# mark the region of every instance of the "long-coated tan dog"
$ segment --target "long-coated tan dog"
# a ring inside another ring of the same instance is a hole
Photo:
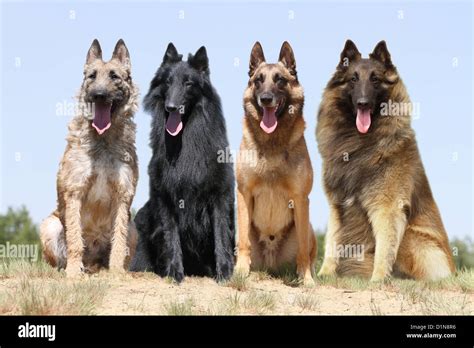
[[[117,271],[124,271],[135,249],[136,239],[135,227],[130,220],[130,207],[133,199],[138,178],[138,171],[135,147],[135,126],[133,116],[137,109],[138,90],[132,81],[129,52],[123,41],[118,40],[111,61],[103,62],[101,48],[98,41],[94,40],[88,52],[84,72],[84,78],[79,97],[79,111],[70,123],[66,149],[60,164],[57,180],[58,206],[56,211],[43,221],[40,230],[44,258],[53,266],[66,269],[67,276],[77,276],[83,271],[93,272],[105,267]]]
[[[304,101],[303,90],[298,81],[295,60],[292,48],[287,42],[283,43],[280,53],[279,62],[275,64],[266,63],[261,45],[257,42],[254,46],[251,54],[248,86],[244,94],[244,106],[243,137],[237,162],[238,204],[238,251],[236,271],[247,275],[251,269],[267,268],[275,269],[284,264],[296,262],[298,275],[305,285],[313,285],[312,269],[317,250],[316,240],[309,219],[309,201],[308,196],[312,188],[313,172],[304,137],[305,122],[303,118],[303,107]]]
[[[425,173],[418,149],[414,132],[410,124],[413,106],[384,41],[379,42],[368,58],[362,58],[354,43],[348,39],[342,53],[336,71],[326,87],[318,116],[317,134],[318,145],[323,161],[323,180],[330,207],[330,214],[326,239],[325,257],[319,275],[356,275],[370,277],[372,281],[381,281],[394,274],[420,279],[434,280],[448,276],[455,270],[445,230]],[[359,248],[360,255],[345,253],[355,246]]]

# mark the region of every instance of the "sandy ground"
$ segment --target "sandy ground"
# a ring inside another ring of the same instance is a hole
[[[71,302],[93,302],[92,310],[86,314],[109,315],[283,315],[428,315],[451,314],[472,315],[474,311],[474,292],[442,288],[433,290],[414,282],[399,281],[395,283],[373,285],[368,283],[352,282],[347,283],[318,281],[314,288],[308,288],[286,285],[283,279],[275,278],[260,274],[253,274],[244,282],[232,282],[225,284],[217,284],[213,279],[188,277],[179,285],[151,274],[119,274],[101,273],[85,279],[69,280],[63,276],[45,277],[32,277],[22,281],[17,277],[6,277],[0,280],[0,294],[5,300],[2,308],[0,303],[0,312],[4,314],[25,314],[25,308],[40,314],[80,314],[85,312],[77,312]],[[36,309],[38,299],[58,296],[54,294],[66,294],[59,302],[52,299],[50,304],[44,304],[42,309]],[[93,284],[92,290],[87,290],[85,300],[78,295],[78,287],[86,287]],[[17,302],[16,308],[11,306],[12,302]]]
[[[401,292],[396,289],[378,289],[356,290],[343,289],[325,285],[319,285],[310,289],[285,285],[282,281],[277,279],[257,280],[253,276],[247,282],[247,290],[239,291],[229,286],[220,285],[211,279],[201,278],[186,278],[182,284],[176,285],[166,280],[148,277],[144,278],[134,278],[133,281],[111,280],[109,289],[102,303],[97,309],[97,314],[182,314],[173,311],[174,307],[189,309],[188,314],[265,314],[288,315],[391,315],[452,314],[474,314],[474,295],[457,291],[412,289]]]

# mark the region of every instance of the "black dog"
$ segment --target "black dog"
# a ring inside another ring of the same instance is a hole
[[[233,273],[235,240],[234,229],[234,177],[232,164],[219,161],[219,156],[228,146],[225,123],[218,94],[211,85],[206,48],[202,47],[185,62],[170,42],[161,65],[152,81],[144,102],[145,110],[153,115],[151,137],[152,157],[148,169],[150,180],[150,199],[138,212],[135,221],[139,234],[139,240],[135,256],[130,267],[131,271],[153,271],[161,276],[170,276],[180,283],[186,275],[211,276],[219,281],[229,278]]]

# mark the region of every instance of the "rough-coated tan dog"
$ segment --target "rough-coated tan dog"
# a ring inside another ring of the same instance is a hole
[[[279,62],[275,64],[266,63],[261,44],[256,42],[251,54],[248,86],[244,94],[244,109],[243,134],[237,166],[238,200],[238,251],[236,271],[247,275],[251,269],[267,268],[274,269],[281,265],[296,262],[298,275],[306,285],[313,285],[312,269],[317,250],[316,240],[309,219],[309,201],[308,196],[312,188],[313,172],[304,137],[305,122],[303,118],[303,107],[304,101],[303,90],[298,81],[295,60],[292,48],[287,42],[283,43],[280,53]]]
[[[130,218],[130,207],[133,199],[138,178],[138,171],[135,144],[135,126],[133,116],[137,109],[138,90],[132,81],[129,52],[123,41],[118,40],[111,61],[103,62],[101,48],[98,41],[94,40],[88,52],[84,72],[84,78],[79,96],[79,111],[70,123],[66,149],[60,164],[57,180],[58,203],[57,210],[44,220],[40,227],[40,232],[44,258],[53,266],[66,269],[67,276],[78,276],[82,271],[93,272],[105,266],[115,271],[123,271],[128,268],[128,263],[135,249],[136,239],[136,230]]]
[[[368,58],[362,58],[354,43],[348,40],[341,54],[339,65],[324,92],[319,112],[316,135],[323,162],[323,180],[330,207],[330,214],[326,239],[325,257],[319,275],[349,274],[370,277],[372,281],[382,281],[394,273],[417,279],[439,279],[450,275],[455,270],[445,230],[425,173],[418,149],[414,132],[410,125],[413,106],[384,41],[378,44]],[[361,246],[363,254],[356,257],[339,252],[351,249],[346,246]]]

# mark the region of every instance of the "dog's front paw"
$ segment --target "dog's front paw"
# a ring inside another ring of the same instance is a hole
[[[174,264],[171,264],[166,276],[172,277],[177,283],[181,283],[183,280],[185,276],[184,274],[184,270],[182,264],[176,263],[172,263]]]
[[[67,279],[68,278],[78,278],[84,275],[84,269],[82,263],[68,263],[68,264],[65,270]]]
[[[124,274],[126,273],[126,269],[125,271],[124,267],[118,266],[112,266],[112,264],[109,268],[109,272],[115,274],[119,275]]]
[[[312,288],[316,285],[314,280],[310,275],[309,277],[305,277],[302,281],[302,283],[303,287],[308,288]]]
[[[319,277],[324,277],[322,276],[329,277],[336,276],[336,263],[332,264],[330,263],[324,262],[322,266],[317,275]]]
[[[373,272],[370,281],[376,283],[387,281],[389,278],[390,273],[381,267],[377,268]]]
[[[231,278],[234,269],[233,262],[229,260],[225,260],[225,261],[218,262],[216,266],[216,281],[219,282],[225,281]]]
[[[244,276],[248,276],[250,273],[250,261],[248,258],[242,257],[238,257],[234,272],[237,273],[238,273]]]

